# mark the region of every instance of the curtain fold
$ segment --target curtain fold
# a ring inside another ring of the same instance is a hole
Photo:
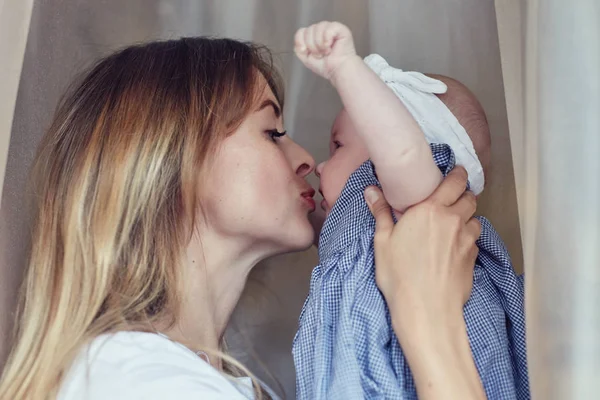
[[[600,34],[600,4],[594,0],[567,3],[556,0],[530,1],[527,13],[526,79],[531,81],[526,94],[526,133],[530,135],[526,177],[529,191],[524,213],[531,217],[531,226],[526,226],[527,266],[527,320],[529,332],[528,340],[532,384],[537,399],[595,398],[600,391],[600,254]]]
[[[556,0],[505,1],[497,0],[496,5],[509,122],[525,259],[529,367],[533,399],[580,399],[595,398],[600,389],[600,340],[600,205],[600,39],[600,4],[595,0],[567,3]]]
[[[8,156],[9,145],[17,94],[22,68],[28,32],[34,0],[0,0],[0,53],[2,57],[0,64],[0,199],[0,225],[4,225],[6,207],[3,207],[2,201],[3,185]],[[3,250],[7,244],[8,238],[2,233],[3,229],[0,229],[0,366],[6,353],[6,338],[8,337],[10,321],[10,314],[5,311],[13,307],[14,284],[19,274],[15,267],[9,267],[11,261]]]
[[[18,85],[20,77],[33,4],[33,0],[0,0],[0,52],[3,56],[3,61],[0,65],[0,74],[3,78],[0,82],[0,92],[3,96],[0,100],[0,199],[1,199],[5,167],[7,158],[10,135]]]

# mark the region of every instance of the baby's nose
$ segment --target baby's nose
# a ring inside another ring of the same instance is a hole
[[[320,163],[319,163],[315,170],[315,173],[320,179],[322,171],[326,162],[325,161]]]

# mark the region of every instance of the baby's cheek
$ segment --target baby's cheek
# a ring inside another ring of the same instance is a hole
[[[344,165],[344,163],[339,162],[333,162],[329,161],[321,176],[321,188],[326,199],[331,208],[340,195],[346,183],[352,172],[348,165]]]

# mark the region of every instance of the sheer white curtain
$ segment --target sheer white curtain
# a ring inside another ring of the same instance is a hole
[[[276,54],[287,82],[286,129],[320,161],[326,158],[329,128],[340,104],[333,89],[301,66],[294,58],[292,51],[293,33],[301,26],[324,19],[342,21],[352,28],[360,54],[379,52],[397,67],[449,75],[466,83],[480,99],[489,117],[493,138],[493,167],[488,178],[489,185],[480,201],[480,211],[491,219],[508,245],[518,270],[522,267],[521,243],[494,5],[481,0],[371,0],[170,0],[107,0],[94,2],[83,0],[43,0],[35,3],[15,112],[3,193],[0,226],[2,301],[2,333],[8,329],[8,311],[12,308],[28,241],[28,211],[23,200],[25,178],[38,141],[49,122],[58,97],[75,73],[99,56],[125,44],[159,38],[172,38],[184,35],[219,35],[251,40],[267,44]],[[237,311],[228,337],[235,353],[261,376],[265,376],[254,357],[245,353],[256,353],[281,383],[289,398],[294,396],[294,378],[290,350],[299,312],[307,291],[310,272],[317,261],[315,250],[276,258],[258,267]]]
[[[11,127],[22,65],[33,4],[32,0],[17,1],[13,0],[0,0],[0,52],[3,56],[3,61],[0,65],[0,74],[3,78],[0,82],[0,92],[2,96],[0,100],[0,199],[2,194],[3,181],[6,164]]]
[[[600,244],[600,5],[597,0],[584,0],[568,3],[559,0],[529,1],[497,1],[499,29],[516,178],[524,241],[527,301],[528,344],[530,373],[534,398],[547,399],[595,399],[600,391]]]
[[[18,267],[12,263],[5,250],[9,245],[5,225],[5,211],[6,207],[2,208],[2,202],[3,184],[8,155],[10,136],[17,94],[33,5],[33,0],[0,0],[0,53],[2,57],[0,64],[0,122],[0,366],[5,352],[4,339],[8,328],[10,316],[6,310],[11,308],[15,291],[15,285],[19,273],[15,271]]]

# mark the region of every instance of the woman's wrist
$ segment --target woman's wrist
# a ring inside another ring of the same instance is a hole
[[[462,307],[458,306],[451,306],[447,303],[443,304],[438,304],[418,302],[411,301],[405,297],[401,297],[388,302],[392,319],[393,328],[398,336],[410,342],[419,341],[423,338],[434,338],[442,332],[455,334],[462,331],[465,325]]]
[[[466,329],[466,325],[461,312],[453,311],[443,314],[439,314],[435,320],[428,317],[435,314],[423,312],[420,317],[409,321],[397,321],[394,328],[413,374],[420,399],[458,398],[463,399],[484,399],[485,395],[473,360]]]

